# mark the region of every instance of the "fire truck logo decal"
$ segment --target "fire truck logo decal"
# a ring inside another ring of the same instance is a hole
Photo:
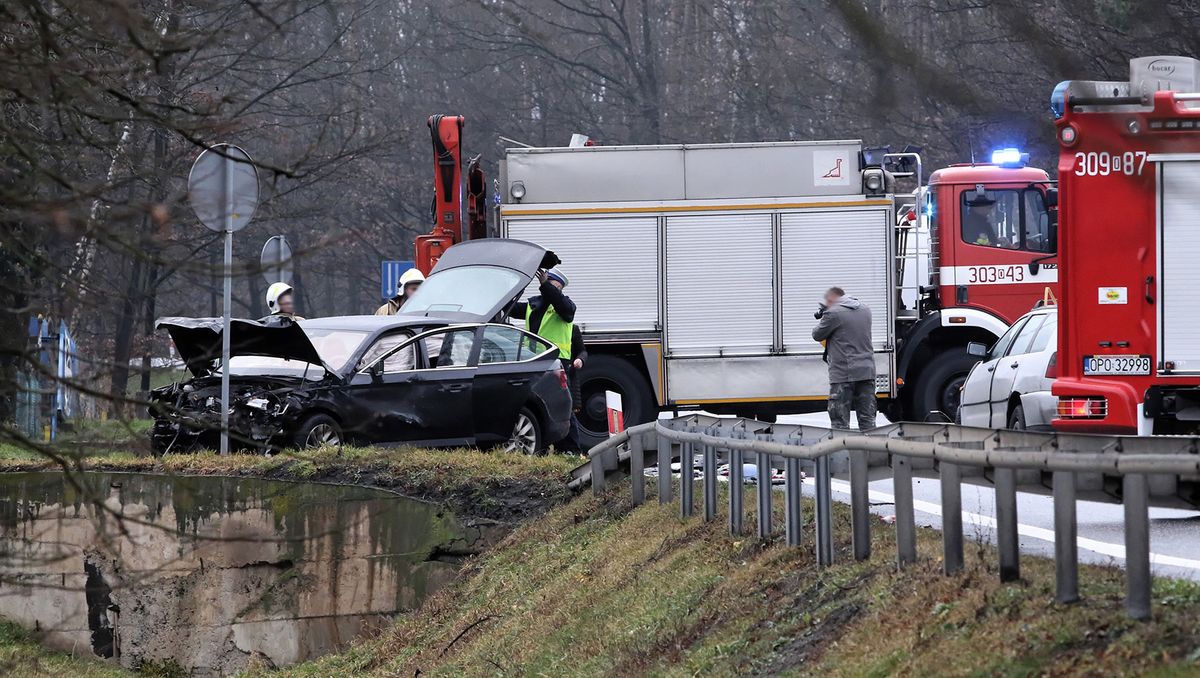
[[[1155,60],[1148,65],[1148,70],[1157,75],[1169,76],[1175,73],[1175,64],[1165,60]]]
[[[850,167],[849,158],[845,151],[836,151],[814,150],[813,155],[813,185],[818,186],[847,186],[851,185]]]
[[[1128,304],[1127,287],[1099,287],[1098,303],[1103,305],[1122,304]]]

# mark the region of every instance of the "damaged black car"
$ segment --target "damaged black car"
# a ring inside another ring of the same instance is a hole
[[[530,281],[546,253],[529,242],[494,240],[463,243],[448,250],[401,315],[391,316],[341,316],[275,324],[246,320],[230,321],[230,445],[263,450],[349,444],[410,444],[439,447],[476,445],[536,453],[567,435],[572,403],[556,347],[537,336],[507,324],[493,322]],[[157,325],[170,335],[193,378],[155,390],[150,396],[156,417],[151,440],[157,453],[217,447],[221,417],[221,322],[220,318],[161,318]]]

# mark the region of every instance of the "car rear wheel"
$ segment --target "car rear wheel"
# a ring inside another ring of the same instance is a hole
[[[1022,405],[1018,404],[1013,410],[1009,417],[1008,424],[1008,429],[1019,430],[1026,430],[1027,428],[1025,417]]]
[[[305,420],[297,430],[294,440],[296,447],[302,449],[311,449],[326,446],[340,447],[343,441],[340,426],[332,417],[324,414],[315,414]]]
[[[536,416],[527,405],[521,409],[516,418],[511,436],[508,442],[502,446],[503,451],[531,455],[540,453],[544,447],[540,423]]]

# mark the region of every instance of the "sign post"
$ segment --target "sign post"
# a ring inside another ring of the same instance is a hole
[[[241,148],[228,144],[217,144],[201,153],[192,166],[188,180],[188,195],[190,204],[200,221],[211,230],[224,233],[221,398],[221,420],[220,455],[227,455],[229,451],[228,439],[230,402],[229,395],[230,328],[232,281],[232,253],[233,233],[245,227],[250,221],[257,206],[259,194],[257,171],[250,158]]]

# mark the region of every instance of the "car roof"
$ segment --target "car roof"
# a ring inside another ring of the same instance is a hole
[[[1037,307],[1023,315],[1022,318],[1035,316],[1036,315],[1044,315],[1052,313],[1057,313],[1058,309],[1057,305],[1048,304],[1046,305]]]

